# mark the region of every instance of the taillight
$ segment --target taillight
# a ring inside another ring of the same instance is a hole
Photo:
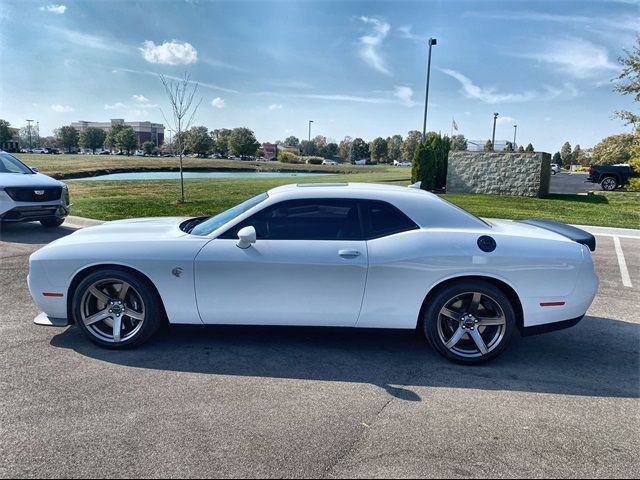
[[[592,175],[593,171],[593,167],[592,164],[589,168],[589,172],[588,170],[589,175]]]

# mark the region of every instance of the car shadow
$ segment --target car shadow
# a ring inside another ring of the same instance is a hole
[[[414,331],[264,327],[237,327],[227,326],[205,327],[174,326],[155,340],[137,349],[118,351],[102,349],[89,342],[77,328],[72,327],[51,339],[51,346],[70,349],[82,355],[113,364],[148,369],[205,374],[366,383],[379,386],[395,397],[407,401],[423,400],[411,387],[432,387],[548,393],[571,395],[636,398],[640,396],[639,366],[640,324],[587,316],[579,325],[567,330],[526,338],[517,337],[507,352],[491,362],[478,366],[461,366],[447,361],[425,344],[424,340]]]
[[[25,222],[23,223],[0,223],[0,241],[4,242],[22,244],[45,244],[73,233],[77,229],[63,226],[52,228],[45,228],[38,222]]]

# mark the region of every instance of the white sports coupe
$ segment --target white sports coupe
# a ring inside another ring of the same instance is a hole
[[[584,315],[597,292],[598,282],[590,252],[596,248],[594,236],[573,227],[549,221],[500,221],[480,219],[436,196],[417,188],[353,183],[291,184],[275,188],[215,216],[194,218],[152,218],[116,221],[79,230],[42,248],[31,256],[28,283],[33,299],[43,312],[34,321],[41,325],[66,326],[73,323],[92,341],[104,347],[123,348],[141,344],[152,336],[162,324],[224,324],[419,329],[437,351],[452,361],[475,364],[495,357],[505,350],[516,331],[526,335],[574,326]]]

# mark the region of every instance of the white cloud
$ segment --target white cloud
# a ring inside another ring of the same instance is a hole
[[[66,5],[60,4],[53,4],[49,5],[40,7],[40,11],[46,11],[50,13],[59,14],[63,14],[65,13],[67,9]]]
[[[442,71],[460,82],[463,91],[466,97],[479,100],[483,102],[491,104],[509,102],[524,102],[532,100],[536,97],[535,93],[530,91],[521,93],[498,93],[495,88],[483,88],[474,84],[470,79],[461,73],[454,70],[444,69]]]
[[[268,109],[271,111],[277,110],[281,110],[283,107],[283,105],[281,104],[271,104],[273,105],[269,105]]]
[[[105,104],[104,107],[105,110],[119,110],[126,109],[129,107],[125,104],[120,102],[118,102],[114,104]]]
[[[133,95],[132,97],[136,102],[143,103],[149,102],[149,99],[147,98],[143,95]]]
[[[144,59],[150,63],[171,65],[190,64],[198,62],[198,52],[189,42],[180,42],[173,40],[170,42],[165,42],[160,45],[156,45],[153,41],[145,41],[142,48],[139,49]]]
[[[408,25],[397,28],[400,33],[400,37],[406,39],[414,41],[421,43],[427,41],[428,38],[417,35],[412,32],[413,27]]]
[[[508,116],[499,116],[496,121],[497,125],[513,125],[516,123],[516,119],[512,117]]]
[[[216,108],[221,109],[225,107],[225,100],[219,97],[217,97],[211,101],[211,105]]]
[[[587,78],[618,70],[621,68],[611,61],[606,48],[584,39],[573,37],[567,37],[558,39],[548,40],[542,43],[541,51],[519,54],[520,57],[536,60],[541,63],[548,63],[559,67],[561,75],[569,75],[578,78]]]
[[[359,20],[373,27],[371,33],[360,37],[360,46],[359,53],[361,58],[374,69],[382,73],[390,74],[378,50],[381,45],[388,34],[390,30],[390,25],[385,21],[378,19],[369,17],[361,16]]]
[[[414,91],[411,87],[405,86],[394,86],[394,96],[401,100],[404,105],[408,107],[412,107],[417,104],[413,100]]]
[[[50,106],[52,110],[59,113],[67,113],[75,111],[74,107],[58,104],[54,104]]]
[[[288,95],[301,98],[305,98],[323,100],[345,102],[380,104],[389,104],[396,103],[392,100],[387,98],[370,97],[366,97],[338,94],[300,94],[296,95]]]

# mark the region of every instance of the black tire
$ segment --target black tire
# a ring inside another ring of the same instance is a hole
[[[40,221],[41,225],[46,228],[55,228],[61,226],[65,220],[65,218],[59,218],[55,217],[57,218],[51,218],[45,219]]]
[[[80,282],[73,295],[72,302],[72,313],[74,322],[83,333],[94,343],[102,347],[110,349],[125,349],[141,345],[150,339],[164,323],[164,313],[159,296],[146,278],[139,274],[124,270],[114,269],[102,269],[91,273]],[[91,287],[95,288],[111,301],[119,301],[119,292],[115,287],[118,283],[122,283],[121,292],[125,282],[129,286],[122,300],[123,306],[112,306],[122,312],[120,317],[122,340],[115,340],[115,317],[109,313],[110,317],[87,326],[83,319],[91,315],[90,309],[92,305],[96,306],[97,313],[111,312],[110,306],[91,293]],[[128,315],[140,315],[140,309],[144,318],[141,322]],[[109,328],[113,330],[109,339]]]
[[[616,189],[618,185],[618,180],[613,177],[609,176],[602,179],[602,180],[600,184],[603,191],[612,191]]]
[[[492,359],[503,353],[510,343],[516,328],[516,315],[510,300],[501,289],[486,281],[461,280],[438,289],[429,299],[423,311],[422,325],[425,336],[433,348],[450,361],[463,364],[479,364]],[[481,352],[478,342],[473,339],[477,334],[482,338],[486,353]],[[478,305],[472,313],[475,295],[480,295]],[[446,306],[449,313],[445,315],[441,313]],[[495,323],[491,325],[481,325],[482,322]],[[455,343],[447,347],[447,340]],[[450,318],[449,314],[455,315],[456,319]],[[471,303],[466,304],[468,295]]]

